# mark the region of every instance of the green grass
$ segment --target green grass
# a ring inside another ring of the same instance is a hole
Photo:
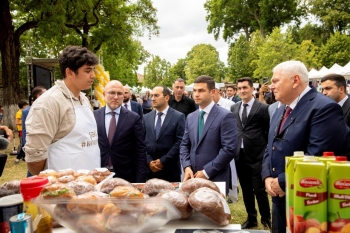
[[[15,164],[15,162],[16,156],[8,156],[6,164],[2,175],[0,178],[0,185],[4,183],[5,182],[17,179],[20,180],[26,177],[27,173],[27,169],[25,161],[20,160],[19,164]],[[231,212],[231,223],[234,224],[242,224],[247,219],[247,215],[245,209],[243,201],[242,192],[239,192],[238,202],[233,204],[229,204],[229,205]],[[260,215],[258,212],[258,227],[257,227],[253,229],[262,230],[268,230],[261,225],[260,220]],[[10,153],[13,149],[13,142],[12,142],[9,148],[9,149],[2,153],[5,153],[9,155]],[[16,137],[16,145],[18,145],[18,140]],[[271,198],[269,198],[270,200],[270,206],[271,204]],[[256,209],[257,207],[257,202],[256,204]]]

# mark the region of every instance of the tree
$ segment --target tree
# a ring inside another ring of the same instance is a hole
[[[220,61],[219,57],[219,53],[217,52],[216,48],[209,44],[198,44],[193,47],[187,54],[186,61],[187,59],[187,64],[185,68],[185,72],[187,79],[187,83],[192,83],[198,76],[203,75],[208,75],[214,78],[215,82],[221,82],[222,79],[224,79],[224,63]]]
[[[302,61],[309,69],[314,68],[320,68],[321,64],[318,54],[319,52],[319,47],[315,46],[310,40],[304,40],[299,46],[298,44],[298,48],[297,53],[298,51],[297,58],[295,59]]]
[[[208,32],[213,33],[215,38],[217,39],[222,31],[224,40],[226,41],[232,38],[237,34],[244,33],[247,40],[249,40],[250,34],[256,30],[260,30],[263,37],[272,31],[274,27],[278,27],[293,20],[298,21],[299,17],[304,14],[304,8],[300,7],[298,9],[298,0],[207,0],[204,6],[208,13],[206,19],[209,24],[208,27]]]
[[[172,80],[173,81],[177,79],[177,78],[181,78],[185,80],[185,82],[187,78],[186,77],[185,68],[187,63],[186,59],[181,58],[183,59],[178,59],[177,63],[171,66],[170,71],[170,77]]]
[[[326,29],[328,29],[330,33],[339,32],[344,33],[347,31],[349,34],[350,24],[350,2],[347,0],[310,0],[309,2],[310,8],[310,12],[318,17],[323,24]]]
[[[237,41],[230,46],[228,54],[228,73],[230,74],[231,80],[235,82],[238,78],[245,77],[252,77],[253,75],[253,71],[250,66],[252,59],[251,55],[250,57],[249,55],[250,51],[250,44],[242,34]]]
[[[327,67],[331,67],[334,63],[337,63],[342,66],[346,65],[349,61],[350,47],[350,37],[346,35],[337,32],[333,35],[331,35],[331,37],[327,40],[326,44],[321,47],[320,54],[320,58],[322,62],[322,66],[323,65]]]
[[[282,62],[290,60],[295,59],[297,54],[297,44],[293,40],[290,32],[285,33],[281,33],[280,28],[275,28],[270,35],[266,37],[264,44],[258,48],[258,59],[256,60],[257,68],[254,72],[255,78],[272,77],[272,71],[273,67]]]
[[[157,34],[158,30],[157,21],[155,17],[156,9],[154,9],[150,0],[127,1],[103,0],[72,1],[66,0],[59,1],[43,0],[11,0],[2,0],[0,3],[0,43],[2,66],[2,71],[4,90],[4,123],[14,127],[14,125],[12,117],[17,109],[16,104],[19,99],[20,88],[19,79],[19,61],[21,53],[21,46],[20,39],[23,34],[30,29],[37,28],[37,32],[40,39],[47,40],[52,40],[63,46],[70,44],[80,44],[89,48],[95,52],[99,50],[104,43],[110,51],[116,54],[124,48],[133,44],[133,36],[141,35],[144,31],[148,30],[150,34]],[[71,35],[74,32],[77,36]]]
[[[322,25],[312,24],[309,21],[304,27],[300,28],[297,26],[292,26],[288,29],[291,31],[293,39],[297,44],[301,44],[303,40],[310,40],[314,45],[319,47],[326,42],[330,35],[330,34]]]
[[[147,87],[152,88],[157,85],[167,85],[168,83],[169,73],[171,64],[167,61],[164,59],[162,59],[158,56],[154,56],[152,60],[146,64],[145,68],[144,69],[144,85]]]

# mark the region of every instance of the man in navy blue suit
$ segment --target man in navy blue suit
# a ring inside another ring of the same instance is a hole
[[[146,149],[144,141],[145,134],[141,119],[139,115],[122,107],[124,95],[123,86],[119,81],[113,80],[106,84],[103,94],[107,106],[94,111],[94,115],[97,123],[98,135],[98,140],[101,156],[101,167],[106,167],[115,172],[115,177],[122,178],[130,182],[134,182],[141,183],[146,181],[147,166],[146,159]]]
[[[136,113],[140,115],[141,121],[143,118],[143,113],[141,105],[137,102],[130,99],[131,97],[130,88],[126,86],[123,87],[124,91],[124,95],[123,106],[124,107],[127,109]]]
[[[200,76],[194,81],[193,92],[194,102],[199,105],[199,109],[187,116],[185,131],[180,148],[180,156],[184,172],[184,182],[189,179],[194,178],[202,178],[214,181],[222,181],[226,182],[226,196],[230,186],[231,180],[230,161],[237,158],[237,134],[236,123],[234,115],[229,111],[216,105],[213,100],[213,96],[215,92],[215,82],[211,76]]]
[[[341,107],[337,103],[308,86],[308,72],[304,64],[299,61],[287,61],[276,66],[273,70],[273,75],[270,88],[273,92],[277,101],[281,101],[281,107],[278,108],[271,119],[268,141],[268,145],[265,152],[263,161],[262,178],[264,181],[267,192],[272,196],[273,206],[272,222],[273,228],[278,224],[278,232],[286,232],[285,173],[285,156],[293,155],[293,151],[303,151],[307,155],[321,155],[325,151],[332,151],[337,155],[345,155],[347,148],[347,131]]]
[[[181,170],[179,153],[181,141],[184,133],[185,121],[185,115],[169,107],[168,102],[171,94],[169,89],[164,86],[157,86],[153,88],[151,96],[152,101],[152,105],[155,110],[145,115],[143,122],[146,134],[145,141],[147,152],[147,163],[149,168],[148,173],[148,178],[158,178],[166,180],[170,182],[180,182]]]

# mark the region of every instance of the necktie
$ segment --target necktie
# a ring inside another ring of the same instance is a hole
[[[247,121],[247,108],[248,104],[243,104],[244,108],[242,114],[242,124],[244,127]]]
[[[283,126],[290,114],[292,110],[288,105],[285,110],[285,112],[283,116],[283,119],[280,125],[279,131],[279,135],[281,133]]]
[[[112,112],[114,111],[110,112],[110,113],[112,116],[109,127],[108,134],[108,139],[110,146],[112,143],[112,142],[116,129],[116,120],[115,116],[116,112]],[[112,168],[112,164],[110,155],[109,154],[108,163],[108,168]]]
[[[128,105],[126,104],[123,106],[127,109],[128,109]]]
[[[199,119],[198,124],[198,139],[199,139],[202,133],[204,126],[204,117],[205,111],[202,111],[201,110]]]
[[[161,116],[164,114],[161,112],[159,112],[157,113],[158,117],[156,124],[155,131],[156,135],[156,139],[158,138],[161,130]]]

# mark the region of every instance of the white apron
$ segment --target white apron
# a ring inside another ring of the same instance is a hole
[[[98,143],[97,125],[93,114],[90,108],[84,105],[75,106],[73,102],[72,97],[67,87],[66,87],[75,111],[76,119],[74,127],[70,133],[61,139],[50,145],[48,152],[48,168],[56,170],[56,171],[70,168],[76,171],[80,169],[92,170],[101,166],[100,151]]]

